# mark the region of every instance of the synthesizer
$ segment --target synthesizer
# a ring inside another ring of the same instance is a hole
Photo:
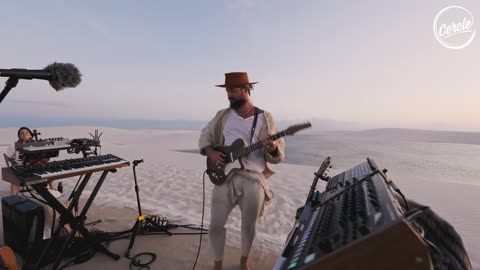
[[[304,222],[299,222],[290,235],[285,248],[274,269],[284,270],[303,269],[319,269],[323,270],[344,269],[403,269],[424,270],[433,269],[427,245],[423,240],[418,229],[405,219],[406,210],[397,198],[393,182],[385,175],[386,171],[380,171],[372,158],[329,179],[325,191],[321,193]]]
[[[36,141],[20,142],[16,142],[15,145],[15,149],[22,152],[37,152],[45,150],[55,150],[68,149],[70,146],[70,140],[62,137],[57,137],[59,138],[51,138],[43,139]],[[63,147],[69,147],[67,148],[61,148]]]
[[[72,147],[70,144],[71,141],[62,137],[56,138],[51,138],[28,142],[15,142],[15,149],[25,156],[27,156],[31,159],[47,157],[57,157],[60,150],[66,150]]]
[[[129,166],[129,162],[120,158],[110,154],[105,155],[91,156],[81,158],[69,159],[58,161],[53,161],[42,164],[37,164],[22,166],[2,168],[2,178],[6,181],[21,186],[34,184],[44,182],[48,180],[53,180],[60,179],[91,173],[119,168]]]

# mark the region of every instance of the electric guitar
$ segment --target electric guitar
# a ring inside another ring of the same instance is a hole
[[[226,155],[225,160],[225,165],[217,165],[215,161],[214,161],[207,157],[207,173],[212,183],[219,186],[225,182],[228,174],[233,168],[243,168],[240,158],[247,156],[252,152],[264,148],[260,141],[246,147],[243,140],[239,138],[234,141],[231,145],[219,145],[214,147],[213,149]],[[303,129],[311,127],[311,122],[300,124],[290,126],[286,129],[268,137],[270,139],[274,141],[287,135],[292,135]]]
[[[7,246],[2,246],[4,247],[0,247],[0,270],[18,270],[20,269],[17,264],[16,257],[14,253],[11,248]]]

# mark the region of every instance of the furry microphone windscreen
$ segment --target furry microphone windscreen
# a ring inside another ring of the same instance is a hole
[[[70,63],[58,63],[54,62],[43,69],[52,75],[52,77],[49,81],[50,85],[57,91],[61,90],[67,87],[75,87],[80,84],[82,75],[76,66]]]

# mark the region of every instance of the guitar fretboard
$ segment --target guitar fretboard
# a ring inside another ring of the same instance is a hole
[[[252,152],[263,148],[263,146],[261,142],[258,142],[251,145],[245,147],[240,151],[234,155],[235,160],[236,159],[246,156]],[[273,141],[278,140],[278,139],[287,135],[285,130],[284,130],[272,135],[271,135],[267,137]]]

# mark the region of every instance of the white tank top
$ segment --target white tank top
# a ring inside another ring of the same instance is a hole
[[[254,116],[249,117],[245,119],[237,114],[235,110],[231,110],[228,117],[224,127],[223,133],[225,141],[225,145],[229,145],[233,143],[236,139],[241,138],[244,142],[246,146],[250,145],[251,130],[253,124]],[[266,163],[263,154],[263,150],[257,150],[252,152],[247,156],[242,158],[242,161],[246,169],[261,173],[265,170]],[[259,113],[257,120],[256,127],[251,143],[253,144],[259,141],[260,132],[266,121],[265,117],[263,113]]]

